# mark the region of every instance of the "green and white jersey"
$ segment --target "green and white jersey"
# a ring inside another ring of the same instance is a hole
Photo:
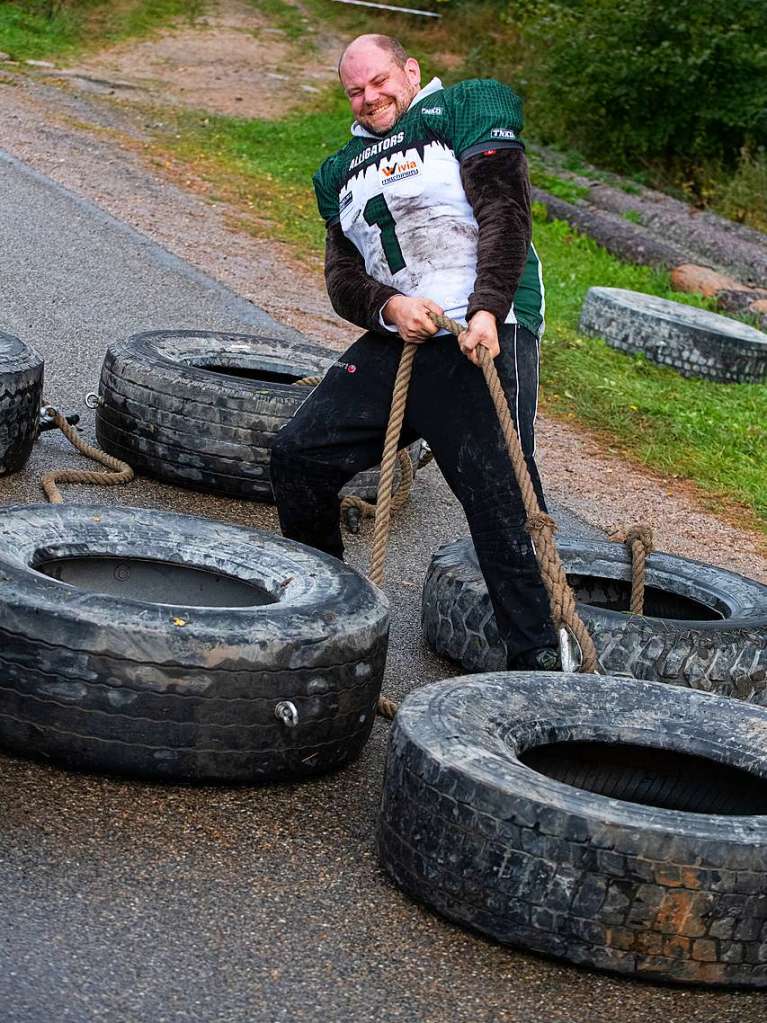
[[[313,178],[320,213],[329,225],[337,222],[362,255],[367,273],[379,282],[392,286],[405,295],[428,297],[440,304],[451,318],[464,319],[476,278],[478,225],[460,182],[460,160],[490,149],[521,146],[518,136],[522,125],[521,101],[511,89],[495,80],[469,80],[445,89],[435,78],[416,97],[388,134],[377,137],[355,122],[349,143],[324,162]],[[544,296],[540,262],[532,244],[507,322],[519,322],[539,336],[543,328]]]

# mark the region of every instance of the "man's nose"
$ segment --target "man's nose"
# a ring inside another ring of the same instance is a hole
[[[378,88],[371,86],[366,86],[365,91],[365,101],[367,105],[374,105],[380,96],[380,92]]]

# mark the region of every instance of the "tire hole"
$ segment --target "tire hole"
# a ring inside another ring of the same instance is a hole
[[[241,365],[209,364],[197,361],[194,365],[198,368],[211,372],[233,377],[263,382],[293,384],[307,374],[290,373],[255,367],[250,367]]]
[[[767,813],[767,781],[744,770],[696,755],[635,745],[597,742],[561,742],[527,749],[518,757],[525,766],[556,781],[600,795],[646,806],[696,813],[723,815],[758,815]]]
[[[160,559],[123,558],[93,555],[82,557],[48,559],[32,565],[34,569],[58,581],[83,590],[150,603],[175,605],[187,607],[251,607],[277,603],[277,599],[264,588],[254,583],[206,569],[177,564]]]
[[[699,601],[689,597],[665,591],[648,585],[645,591],[645,617],[675,620],[704,621],[722,620],[724,616],[720,611]],[[568,580],[576,595],[577,600],[595,607],[627,613],[630,605],[631,583],[627,581],[568,573]]]

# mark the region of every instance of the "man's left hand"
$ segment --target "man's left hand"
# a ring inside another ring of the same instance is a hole
[[[491,312],[479,310],[473,315],[466,330],[461,333],[458,338],[460,349],[474,365],[480,365],[477,349],[480,346],[487,348],[494,360],[500,351],[496,318]]]

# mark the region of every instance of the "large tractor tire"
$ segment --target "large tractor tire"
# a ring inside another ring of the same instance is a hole
[[[632,354],[642,354],[652,361],[675,368],[684,376],[700,377],[719,382],[761,382],[767,379],[767,334],[737,320],[688,305],[625,289],[594,287],[588,291],[581,313],[580,330],[584,333],[602,338],[611,346]]]
[[[311,386],[295,383],[305,377],[322,376],[339,355],[317,345],[292,343],[266,336],[180,330],[142,333],[109,347],[102,367],[96,423],[97,439],[105,451],[129,463],[138,473],[195,489],[264,501],[273,501],[269,469],[271,445],[278,431],[290,420],[311,392]],[[378,484],[378,470],[359,473],[343,491],[374,502]],[[420,454],[420,441],[410,451],[415,470]]]

